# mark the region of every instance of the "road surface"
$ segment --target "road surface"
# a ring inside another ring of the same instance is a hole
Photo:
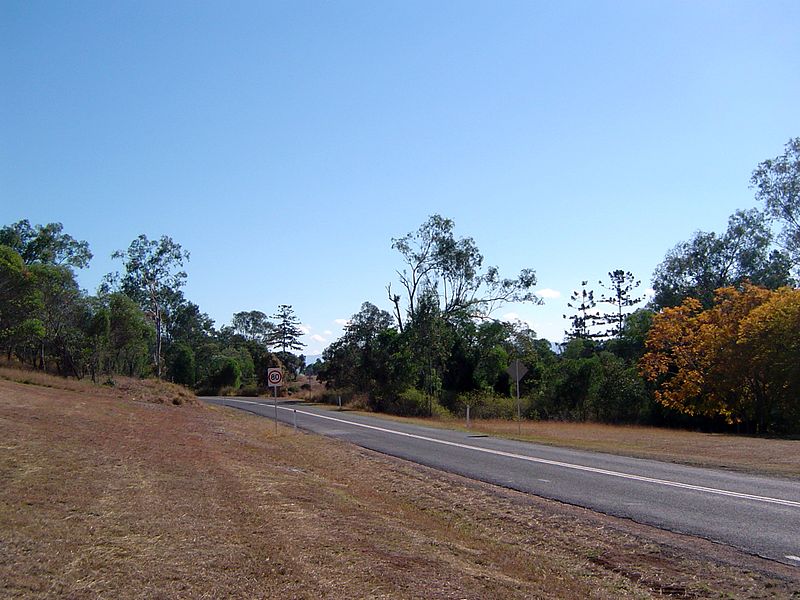
[[[349,441],[360,446],[463,476],[583,507],[676,532],[703,537],[800,568],[800,482],[605,454],[567,449],[433,428],[278,401],[277,408],[267,399],[203,398],[206,402],[234,407],[270,418],[278,417],[279,421],[316,433]]]

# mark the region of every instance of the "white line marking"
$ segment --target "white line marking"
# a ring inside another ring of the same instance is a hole
[[[355,422],[300,410],[296,413],[323,419],[343,423],[354,426],[433,443],[454,447],[537,463],[643,482],[737,498],[787,506],[800,509],[800,502],[750,494],[654,478],[598,468],[517,454],[498,450],[473,446],[389,429]],[[243,400],[233,400],[241,403],[268,406],[262,403]],[[296,410],[289,408],[279,406],[283,410]]]
[[[792,555],[786,555],[785,558],[793,561],[800,562],[800,557]]]

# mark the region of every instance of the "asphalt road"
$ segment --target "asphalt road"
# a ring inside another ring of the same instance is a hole
[[[676,532],[698,536],[800,568],[800,482],[782,479],[691,467],[649,460],[559,448],[492,437],[476,437],[461,431],[442,430],[296,404],[278,402],[277,413],[279,421],[316,433],[349,441],[360,446],[467,477],[583,507]],[[271,401],[263,399],[203,398],[206,402],[234,407],[274,419],[276,410]]]

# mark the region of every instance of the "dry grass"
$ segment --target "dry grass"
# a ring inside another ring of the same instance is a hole
[[[113,378],[103,377],[103,384],[95,383],[88,379],[79,379],[61,377],[37,371],[26,370],[0,365],[0,380],[4,380],[50,388],[89,394],[94,397],[114,398],[159,404],[170,404],[178,406],[186,404],[195,405],[200,404],[193,392],[182,386],[154,379],[139,379],[115,375]]]
[[[614,425],[549,421],[523,421],[521,425],[514,421],[496,419],[488,420],[471,420],[470,431],[538,443],[685,464],[800,479],[800,440],[767,438],[741,435],[717,434],[631,425]],[[369,413],[372,416],[441,428],[466,430],[464,421],[438,418],[411,418]],[[321,408],[336,409],[328,405],[320,404]]]
[[[0,590],[5,598],[645,598],[669,596],[711,598],[788,598],[800,585],[799,570],[747,556],[714,544],[656,530],[443,473],[330,440],[281,428],[276,436],[270,421],[228,409],[125,401],[109,395],[0,381]]]

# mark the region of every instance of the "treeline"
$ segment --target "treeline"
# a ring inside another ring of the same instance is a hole
[[[516,279],[502,279],[496,267],[483,268],[483,258],[472,239],[455,237],[453,222],[435,214],[416,231],[393,241],[405,264],[399,272],[399,295],[387,287],[392,314],[366,302],[351,319],[342,338],[326,349],[318,373],[330,389],[329,397],[358,398],[374,410],[408,414],[463,414],[468,405],[475,416],[511,418],[516,412],[509,366],[517,358],[529,369],[519,384],[524,416],[535,419],[560,419],[669,425],[754,432],[800,432],[800,292],[795,288],[800,260],[800,140],[788,142],[783,155],[759,164],[750,180],[763,207],[735,212],[723,233],[698,232],[669,251],[652,278],[653,295],[646,304],[635,276],[621,268],[610,272],[598,299],[586,280],[570,297],[566,343],[557,345],[538,338],[528,327],[491,320],[491,311],[503,302],[539,302],[532,290],[536,283],[535,271],[526,268]]]
[[[255,394],[267,388],[267,367],[281,366],[294,376],[305,367],[305,358],[291,353],[301,349],[299,323],[290,305],[281,305],[272,317],[256,310],[234,313],[231,324],[215,329],[213,321],[181,292],[187,276],[183,268],[190,255],[166,235],[154,241],[141,234],[128,248],[113,255],[123,263],[123,271],[107,275],[95,296],[79,289],[74,270],[87,267],[92,257],[88,242],[73,239],[59,223],[32,226],[26,219],[0,229],[0,344],[9,362],[17,361],[34,368],[63,375],[112,382],[113,374],[134,377],[159,376],[206,393],[229,392]]]

